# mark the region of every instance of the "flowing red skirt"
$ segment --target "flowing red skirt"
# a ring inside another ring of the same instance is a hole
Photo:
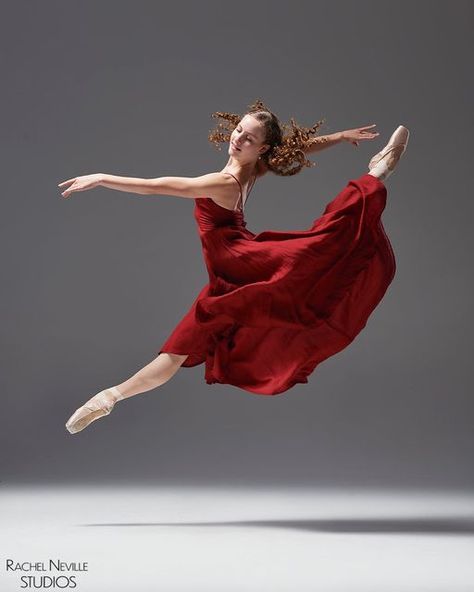
[[[209,277],[188,311],[163,344],[158,353],[189,354],[182,367],[191,367],[205,362],[205,379],[208,384],[219,383],[233,385],[252,393],[267,395],[283,393],[297,383],[305,383],[318,364],[347,347],[365,326],[371,313],[382,299],[395,274],[395,257],[381,220],[387,194],[386,186],[376,177],[366,174],[352,181],[326,206],[322,215],[313,221],[309,229],[297,231],[265,231],[255,234],[248,230],[241,212],[228,210],[207,197],[196,197],[194,211]]]

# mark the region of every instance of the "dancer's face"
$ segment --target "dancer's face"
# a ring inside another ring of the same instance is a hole
[[[256,161],[270,146],[264,142],[265,138],[264,129],[263,125],[252,116],[247,113],[242,119],[233,131],[231,135],[228,152],[237,160],[244,162],[249,162]]]

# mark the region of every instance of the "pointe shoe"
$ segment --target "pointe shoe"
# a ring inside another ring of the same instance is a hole
[[[122,393],[115,387],[111,387],[103,390],[95,395],[81,407],[77,409],[69,419],[65,425],[68,431],[72,434],[76,433],[82,430],[95,420],[107,415],[109,415],[118,400],[123,399]]]
[[[379,152],[373,156],[368,165],[369,171],[374,173],[381,179],[385,179],[392,173],[405,150],[407,146],[409,137],[409,131],[404,125],[399,125],[390,138],[386,146]]]

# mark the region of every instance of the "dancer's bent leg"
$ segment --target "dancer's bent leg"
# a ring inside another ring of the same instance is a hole
[[[188,356],[164,352],[159,354],[156,358],[122,383],[115,385],[124,398],[132,397],[138,394],[146,392],[160,386],[172,378],[184,362]]]
[[[83,406],[76,410],[66,423],[66,427],[69,432],[74,434],[82,430],[95,420],[110,413],[118,401],[153,389],[167,382],[177,371],[188,356],[162,352],[155,359],[125,381],[115,386],[104,389],[87,401]]]

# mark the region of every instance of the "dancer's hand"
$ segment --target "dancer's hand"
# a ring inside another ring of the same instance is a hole
[[[380,134],[373,129],[377,124],[372,124],[367,126],[352,129],[341,132],[341,136],[343,140],[347,140],[356,146],[358,146],[358,140],[374,139]]]
[[[75,191],[82,191],[93,188],[97,186],[101,183],[102,179],[102,174],[92,174],[90,175],[81,176],[69,179],[57,185],[61,188],[66,187],[65,191],[60,194],[65,198]]]

